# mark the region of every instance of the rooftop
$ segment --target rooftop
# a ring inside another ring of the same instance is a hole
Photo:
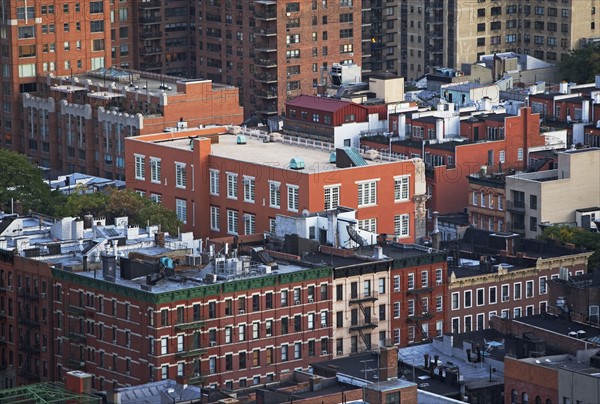
[[[597,339],[600,335],[600,328],[590,326],[558,317],[558,316],[547,313],[524,317],[514,320],[520,322],[545,330],[551,331],[568,337],[571,332],[585,331],[585,339],[588,340],[597,341]]]
[[[265,142],[249,136],[245,137],[245,144],[237,144],[237,135],[219,135],[219,142],[211,144],[211,155],[226,159],[291,170],[289,162],[293,159],[302,159],[305,165],[304,169],[295,171],[312,174],[330,171],[344,170],[329,162],[330,155],[333,150],[329,144],[325,145],[321,148],[313,147],[306,147],[303,140],[294,141],[294,139],[285,137],[283,141]],[[170,141],[161,141],[161,145],[190,150],[190,141],[187,137]],[[390,161],[374,160],[366,160],[367,165],[381,165],[390,164]]]
[[[534,358],[523,358],[521,361],[532,364],[536,364],[543,367],[555,369],[561,369],[578,373],[586,374],[600,379],[600,368],[592,366],[586,362],[578,361],[577,358],[569,354],[563,354],[561,355],[557,355]]]
[[[118,398],[118,402],[122,404],[161,404],[167,402],[174,404],[182,402],[190,403],[193,400],[200,399],[202,392],[201,388],[194,386],[183,386],[172,380],[163,380],[136,386],[124,387],[116,389],[114,393]]]
[[[101,404],[102,398],[86,394],[80,394],[74,393],[55,383],[37,383],[13,388],[0,390],[0,403],[12,404],[15,403],[41,404],[50,404],[54,403],[58,404],[67,403],[90,404]]]

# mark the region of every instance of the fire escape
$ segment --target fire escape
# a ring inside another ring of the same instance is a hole
[[[357,293],[356,291],[352,291],[349,301],[349,306],[357,305],[363,315],[363,319],[358,321],[349,328],[350,333],[358,332],[367,350],[370,351],[372,347],[371,337],[365,334],[365,330],[372,330],[377,328],[377,321],[373,315],[373,304],[378,298],[376,292],[372,290],[368,290],[361,294]]]
[[[429,340],[429,331],[425,329],[424,325],[427,325],[429,320],[434,317],[433,316],[430,311],[431,302],[433,288],[427,285],[421,285],[421,288],[408,289],[407,293],[415,298],[415,306],[412,315],[410,312],[407,318],[407,322],[414,324],[416,330],[419,330],[421,336],[420,340]],[[417,335],[415,335],[415,340],[417,340]]]
[[[178,351],[176,355],[178,359],[192,360],[192,366],[191,371],[186,370],[186,374],[189,374],[188,381],[189,384],[196,385],[204,383],[206,379],[206,376],[202,374],[200,363],[201,363],[201,358],[206,352],[206,351],[201,342],[201,336],[200,329],[204,327],[205,323],[200,320],[194,320],[190,322],[178,322],[175,326],[175,331],[185,331],[194,330],[193,334],[191,338],[187,335],[183,337],[183,346]]]
[[[39,368],[41,348],[39,339],[41,334],[39,316],[39,308],[37,304],[39,301],[39,294],[37,288],[32,290],[29,286],[18,288],[18,302],[19,312],[18,321],[19,329],[18,350],[24,354],[24,360],[19,366],[19,376],[20,376],[32,382],[40,381],[40,370]]]
[[[72,370],[84,370],[85,364],[82,347],[85,346],[86,340],[84,325],[86,314],[86,310],[83,306],[83,302],[81,301],[79,306],[70,304],[68,308],[67,319],[68,323],[66,329],[70,331],[67,336],[69,340],[69,350],[68,355],[67,366]],[[94,314],[92,310],[87,312],[88,318],[94,319]]]
[[[278,113],[278,90],[279,86],[278,77],[278,46],[281,39],[277,34],[277,6],[276,2],[257,2],[255,5],[254,17],[256,22],[256,45],[254,51],[255,56],[254,65],[256,73],[254,79],[255,84],[256,104],[256,110],[259,117],[267,117]],[[283,16],[289,18],[293,13],[289,13]],[[286,46],[290,47],[291,43]]]

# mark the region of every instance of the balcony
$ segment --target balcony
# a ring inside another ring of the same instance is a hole
[[[277,34],[277,29],[275,28],[262,28],[255,34],[258,36],[276,36]]]
[[[418,322],[430,319],[434,316],[430,313],[425,311],[418,314],[417,313],[413,313],[413,315],[409,315],[407,318],[407,322]]]
[[[514,212],[518,212],[523,213],[525,212],[525,202],[521,200],[516,200],[514,201],[507,201],[507,210]]]
[[[138,3],[139,8],[141,9],[160,8],[161,6],[162,5],[160,0],[148,0],[146,1],[142,1]]]
[[[29,300],[38,300],[40,296],[38,291],[32,290],[29,288],[19,288],[18,291],[18,296]]]
[[[378,293],[375,291],[368,291],[370,292],[360,293],[356,293],[350,294],[349,299],[349,304],[368,302],[373,302],[377,300],[378,298]]]
[[[140,69],[143,70],[148,70],[161,69],[162,67],[162,63],[160,62],[151,62],[149,63],[140,63]]]
[[[255,76],[255,80],[256,82],[267,83],[275,83],[279,80],[277,80],[277,76],[273,74],[259,74]]]
[[[147,55],[162,54],[163,49],[161,48],[163,47],[145,47],[140,49],[140,55],[145,56]]]
[[[275,9],[271,10],[256,10],[254,14],[255,19],[260,20],[273,20],[277,19],[277,14]]]
[[[411,294],[416,295],[425,293],[429,293],[433,291],[433,288],[429,286],[422,286],[419,288],[415,288],[409,289],[407,290],[407,294]]]
[[[160,23],[162,19],[160,16],[148,16],[144,15],[139,17],[139,22],[143,24],[147,24]]]
[[[254,61],[256,66],[258,66],[268,68],[276,67],[277,65],[277,60],[274,58],[256,58]]]
[[[194,385],[201,384],[205,382],[206,379],[207,378],[199,373],[195,373],[193,376],[189,377],[188,382],[189,384]]]
[[[256,90],[255,96],[259,98],[269,99],[278,98],[277,91]]]
[[[349,330],[350,332],[361,331],[367,329],[372,329],[377,328],[378,322],[377,324],[377,319],[372,316],[370,317],[360,321],[355,324],[350,326]]]
[[[185,358],[203,355],[204,354],[206,353],[206,349],[201,347],[197,347],[182,351],[176,353],[177,358]]]
[[[75,315],[84,315],[85,313],[85,308],[83,307],[75,306],[71,305],[68,309],[68,312]]]
[[[68,337],[71,341],[85,343],[86,339],[85,335],[74,332],[70,332]]]
[[[35,318],[31,318],[24,315],[20,315],[22,316],[19,316],[19,324],[23,325],[30,328],[39,328],[40,324],[39,320]]]
[[[139,34],[139,37],[142,39],[146,39],[161,38],[162,36],[162,31],[157,31],[144,31]]]
[[[175,329],[178,330],[190,330],[203,328],[202,327],[206,324],[202,321],[194,321],[196,322],[183,323],[179,323],[175,325]]]
[[[67,364],[71,369],[76,370],[81,370],[85,369],[85,361],[81,361],[76,359],[69,359],[68,361],[67,359]]]

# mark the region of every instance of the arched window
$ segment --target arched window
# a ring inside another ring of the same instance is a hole
[[[517,390],[515,389],[514,388],[511,392],[511,403],[513,404],[517,404],[518,402],[519,395]]]
[[[540,395],[536,396],[535,400],[535,404],[542,404],[542,400],[540,396],[538,396]]]
[[[525,391],[523,394],[522,392],[521,399],[521,404],[528,404],[528,395]]]
[[[551,399],[547,399],[546,402],[546,404],[552,404],[552,400]]]

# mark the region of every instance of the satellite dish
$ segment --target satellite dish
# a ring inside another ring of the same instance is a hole
[[[357,243],[360,247],[363,247],[366,243],[366,242],[358,233],[354,228],[347,224],[346,228],[350,239]]]
[[[308,217],[310,215],[310,211],[308,209],[304,209],[302,212],[302,214],[304,217]]]

